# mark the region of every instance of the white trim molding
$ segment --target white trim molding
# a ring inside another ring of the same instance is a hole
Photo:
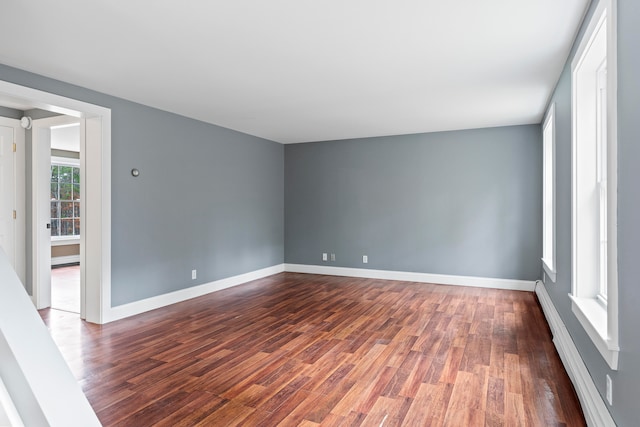
[[[548,277],[554,282],[556,281],[556,193],[556,162],[555,145],[556,147],[555,103],[552,103],[547,112],[546,117],[543,123],[543,237],[543,257],[542,259],[543,267]]]
[[[51,239],[51,246],[58,246],[79,245],[80,243],[80,237],[81,236],[78,235],[74,236],[53,236]]]
[[[611,369],[617,370],[619,346],[617,247],[617,74],[617,0],[599,0],[583,35],[571,64],[572,162],[572,210],[571,214],[572,232],[571,240],[572,248],[571,300],[573,313]],[[606,72],[606,84],[602,88],[601,73],[604,65]],[[607,98],[602,102],[603,90]],[[594,191],[599,192],[599,196],[593,197]]]
[[[535,287],[535,281],[516,280],[467,276],[460,276],[437,274],[381,270],[324,266],[295,264],[285,264],[285,271],[290,272],[315,274],[392,280],[449,285],[465,286],[487,288],[526,291],[532,292]]]
[[[544,314],[552,332],[554,344],[566,370],[577,392],[584,414],[588,426],[601,427],[615,427],[615,423],[608,410],[606,404],[600,395],[591,376],[559,314],[556,309],[543,283],[538,281],[535,288],[535,292],[542,307]]]
[[[87,215],[82,214],[81,231],[83,241],[81,253],[81,280],[84,291],[84,303],[81,316],[94,323],[104,323],[104,314],[109,310],[111,303],[111,110],[105,107],[0,80],[0,94],[10,99],[15,99],[28,103],[33,107],[81,119],[81,143],[86,145],[81,151],[81,163],[94,165],[85,172],[89,179],[83,175],[81,192],[91,197],[83,197],[82,210],[91,209],[92,213]]]
[[[531,281],[459,276],[406,272],[391,271],[293,264],[280,264],[269,267],[168,293],[110,308],[106,313],[105,323],[111,322],[197,297],[283,272],[290,272],[379,279],[386,280],[396,280],[414,282],[501,289],[533,292],[536,282]]]
[[[608,338],[607,323],[608,312],[597,299],[591,298],[578,298],[569,293],[572,304],[572,311],[589,336],[596,347],[611,369],[618,370],[618,357],[620,349],[616,342]]]
[[[125,318],[201,296],[214,292],[280,273],[285,271],[284,264],[280,264],[269,267],[238,275],[191,287],[160,295],[110,308],[106,314],[105,323]]]

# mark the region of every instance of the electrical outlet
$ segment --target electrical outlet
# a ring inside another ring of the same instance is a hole
[[[331,260],[332,262],[336,261],[336,256],[333,252],[331,255]]]
[[[327,261],[328,259],[328,255],[327,253],[323,253],[322,256],[322,261]]]
[[[606,398],[610,406],[611,404],[612,406],[612,380],[611,378],[607,373],[606,378]]]
[[[194,280],[197,278],[197,270],[193,269],[195,270],[192,270],[191,275],[191,279]]]
[[[368,257],[367,255],[363,255],[362,260],[363,263],[368,263]]]

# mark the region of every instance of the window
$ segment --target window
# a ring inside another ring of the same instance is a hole
[[[79,163],[75,159],[57,158],[52,158],[50,192],[51,196],[51,233],[52,239],[61,238],[68,238],[80,235],[80,170]]]
[[[545,272],[550,279],[555,283],[556,277],[555,233],[555,104],[552,104],[543,123],[543,257],[542,259]]]
[[[617,231],[616,227],[617,209],[617,136],[616,95],[615,0],[600,0],[579,46],[572,64],[572,289],[570,296],[572,303],[572,311],[611,368],[617,369],[618,355],[617,252]]]

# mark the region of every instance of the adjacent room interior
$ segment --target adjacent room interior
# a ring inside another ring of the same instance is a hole
[[[434,2],[356,4],[331,1],[322,5],[296,2],[199,5],[194,11],[176,3],[153,11],[136,4],[87,5],[75,0],[66,5],[9,4],[0,9],[16,19],[1,28],[0,69],[0,354],[0,425],[450,425],[557,425],[632,426],[640,417],[640,341],[637,286],[640,202],[637,196],[640,125],[638,121],[640,13],[633,0],[545,0],[534,4]]]
[[[80,185],[80,123],[70,123],[51,127],[51,134],[51,253],[51,308],[80,314],[81,287],[80,282]]]

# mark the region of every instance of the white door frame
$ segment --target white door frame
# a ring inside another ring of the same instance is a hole
[[[32,238],[32,297],[37,309],[51,307],[51,252],[50,215],[48,215],[50,208],[50,201],[47,189],[50,179],[51,148],[50,141],[50,125],[39,121],[33,123],[32,132],[32,216],[31,222]]]
[[[32,282],[32,297],[37,309],[51,307],[51,262],[50,201],[51,139],[51,127],[61,125],[84,122],[84,119],[63,115],[47,118],[34,120],[32,126]],[[86,318],[85,303],[85,284],[81,273],[80,290],[80,318]],[[80,203],[80,217],[84,219],[86,214],[84,203]],[[81,162],[80,166],[81,182],[84,182],[83,167]],[[81,185],[81,201],[84,200],[83,187]],[[84,221],[81,221],[81,237],[83,233],[82,228]],[[81,153],[83,138],[81,133]],[[80,247],[84,246],[80,238]]]
[[[105,323],[111,320],[111,109],[3,81],[0,80],[0,97],[22,103],[27,103],[33,107],[84,119],[85,129],[86,140],[85,147],[81,147],[81,162],[86,170],[82,187],[87,192],[82,204],[85,210],[85,215],[82,221],[83,227],[80,259],[84,269],[83,279],[86,289],[85,298],[86,320],[93,323]]]
[[[26,280],[26,246],[25,242],[26,222],[26,199],[25,195],[26,181],[25,135],[25,131],[20,125],[20,120],[0,117],[0,125],[14,128],[14,142],[16,145],[16,150],[14,160],[15,190],[14,209],[16,210],[15,233],[15,264],[14,268],[23,285]]]

